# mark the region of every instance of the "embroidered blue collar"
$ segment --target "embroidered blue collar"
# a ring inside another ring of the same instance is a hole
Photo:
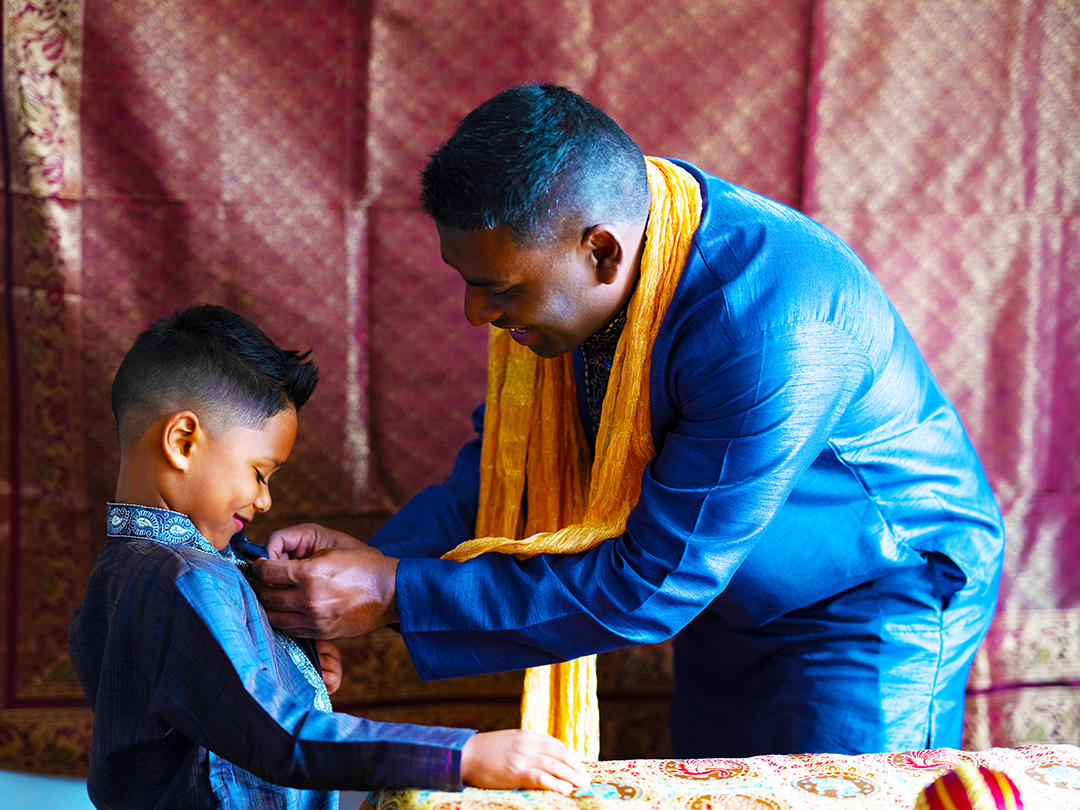
[[[163,509],[110,502],[107,506],[107,523],[109,536],[133,536],[145,538],[168,544],[176,544],[188,546],[212,554],[233,558],[236,554],[225,554],[212,546],[202,535],[186,515]]]
[[[107,506],[107,530],[109,536],[138,537],[166,544],[183,545],[222,558],[236,566],[245,577],[249,577],[250,563],[242,559],[236,554],[231,545],[220,551],[212,546],[201,534],[188,517],[182,514],[163,509],[110,502]],[[314,703],[318,710],[329,713],[333,710],[324,682],[305,653],[293,638],[274,629],[274,637],[315,690]]]

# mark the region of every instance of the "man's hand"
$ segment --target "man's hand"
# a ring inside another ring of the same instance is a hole
[[[324,547],[301,559],[259,559],[252,562],[253,586],[273,626],[293,636],[328,639],[360,635],[397,620],[395,579],[398,561],[346,535],[334,532],[335,541],[347,537],[352,547]],[[299,543],[289,553],[295,553]],[[320,534],[324,539],[332,535]]]
[[[319,640],[315,642],[322,674],[322,679],[329,695],[332,695],[340,687],[343,676],[343,668],[340,650],[333,641],[325,640]]]
[[[568,794],[576,788],[589,786],[590,779],[584,765],[558,740],[545,734],[518,729],[477,733],[467,741],[462,751],[461,774],[464,783],[476,787],[497,789],[542,788]]]
[[[287,559],[300,559],[312,556],[315,552],[335,548],[352,548],[367,547],[362,542],[343,532],[334,530],[312,523],[306,523],[285,528],[272,533],[266,544],[268,558],[272,560]]]

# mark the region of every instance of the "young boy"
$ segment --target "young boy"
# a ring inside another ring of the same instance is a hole
[[[70,628],[70,655],[94,713],[88,789],[98,808],[336,808],[338,789],[364,790],[382,786],[412,786],[459,790],[463,782],[486,787],[544,787],[566,792],[589,782],[583,766],[553,737],[515,730],[477,734],[470,730],[372,722],[332,711],[314,645],[274,632],[245,578],[245,567],[259,552],[244,539],[244,524],[271,506],[268,481],[290,454],[297,431],[297,414],[316,386],[317,371],[305,355],[280,349],[250,322],[220,307],[200,305],[157,322],[138,337],[116,374],[111,395],[122,451],[115,503],[108,504],[108,542],[95,563],[84,599]]]

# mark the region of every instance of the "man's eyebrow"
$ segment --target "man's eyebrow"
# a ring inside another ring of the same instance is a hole
[[[440,257],[442,262],[459,273],[465,283],[470,287],[487,288],[504,285],[507,282],[503,279],[491,279],[471,280],[457,267],[448,260],[444,252],[440,249]]]
[[[462,273],[447,262],[448,265],[457,271],[467,285],[471,287],[487,288],[497,286],[505,285],[505,280],[497,279],[491,279],[471,280]]]
[[[487,280],[471,281],[463,276],[462,277],[463,279],[468,286],[475,287],[486,288],[503,285],[505,282],[501,280]]]

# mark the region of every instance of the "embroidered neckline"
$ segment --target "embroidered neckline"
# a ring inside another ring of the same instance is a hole
[[[585,340],[581,345],[584,374],[585,391],[594,435],[598,429],[614,356],[627,320],[627,308],[625,308],[603,328]]]
[[[186,545],[211,554],[221,554],[202,535],[186,515],[168,510],[158,508],[116,503],[109,503],[107,507],[108,535],[113,536],[136,536],[168,544],[177,544]]]
[[[230,545],[219,551],[205,539],[187,516],[173,511],[151,507],[114,503],[107,503],[107,530],[109,536],[133,536],[168,545],[183,545],[223,559],[237,567],[246,580],[250,578],[250,563],[237,555]],[[305,652],[292,637],[274,629],[274,640],[287,654],[315,690],[314,701],[315,708],[326,713],[331,713],[333,709],[325,684]]]

